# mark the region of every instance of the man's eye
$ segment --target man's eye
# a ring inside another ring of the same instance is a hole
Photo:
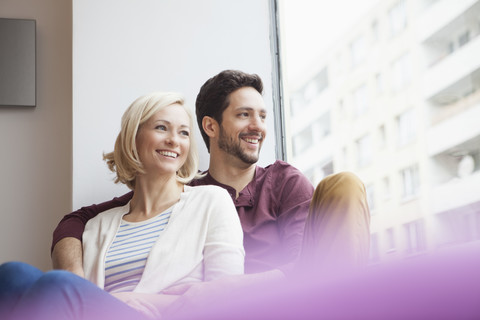
[[[239,116],[242,117],[247,117],[250,115],[246,112],[242,112],[244,113],[240,113]]]

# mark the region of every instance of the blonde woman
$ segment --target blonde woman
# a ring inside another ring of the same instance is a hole
[[[135,100],[122,117],[121,130],[116,141],[114,151],[103,156],[110,169],[116,173],[116,182],[125,183],[133,192],[133,198],[126,205],[105,211],[88,221],[83,236],[85,278],[91,282],[64,271],[55,271],[39,275],[26,286],[34,295],[22,294],[16,303],[15,311],[23,318],[33,315],[37,319],[58,317],[63,319],[117,318],[139,316],[159,317],[164,307],[174,301],[175,297],[162,295],[162,290],[181,284],[212,280],[227,275],[242,274],[244,261],[243,234],[238,216],[229,195],[224,189],[214,186],[186,186],[197,174],[198,159],[192,135],[193,129],[192,117],[180,95],[173,93],[152,93]],[[16,263],[0,267],[0,286],[8,268],[10,279],[16,271],[20,273],[35,273],[23,264],[20,269]]]

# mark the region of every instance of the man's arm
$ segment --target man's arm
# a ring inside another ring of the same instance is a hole
[[[282,240],[282,247],[290,258],[290,263],[278,267],[279,270],[287,274],[291,272],[299,256],[302,249],[303,239],[307,216],[314,189],[310,181],[297,169],[291,166],[287,166],[283,175],[279,176],[282,180],[277,182],[277,185],[282,186],[281,190],[277,190],[279,195],[278,202],[279,202],[278,221],[279,232]]]
[[[52,253],[52,263],[54,269],[61,269],[69,271],[78,275],[84,277],[83,263],[82,244],[80,240],[76,238],[72,237],[67,237],[60,240],[55,246]]]
[[[51,249],[53,267],[56,269],[63,269],[71,271],[79,275],[83,276],[83,264],[82,235],[86,224],[88,220],[94,217],[99,213],[110,209],[116,207],[125,205],[133,197],[133,191],[122,196],[114,198],[112,200],[98,204],[84,207],[65,216],[60,222],[54,231]]]

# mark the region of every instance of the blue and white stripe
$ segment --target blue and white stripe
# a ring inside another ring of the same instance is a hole
[[[129,222],[122,220],[120,227],[107,253],[105,263],[105,282],[104,289],[109,292],[118,292],[133,291],[140,280],[144,270],[147,258],[152,247],[168,223],[173,209],[171,208],[153,218],[140,222]]]

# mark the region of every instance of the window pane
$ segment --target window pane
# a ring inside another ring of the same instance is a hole
[[[373,210],[372,222],[374,238],[372,262],[412,254],[431,249],[479,239],[480,193],[475,191],[480,184],[480,76],[480,1],[426,0],[338,0],[334,2],[311,0],[278,0],[281,5],[282,55],[285,96],[291,97],[285,114],[289,115],[286,140],[288,161],[299,168],[315,184],[325,175],[347,170],[356,173],[366,185],[368,201]],[[459,236],[467,224],[470,228]]]

